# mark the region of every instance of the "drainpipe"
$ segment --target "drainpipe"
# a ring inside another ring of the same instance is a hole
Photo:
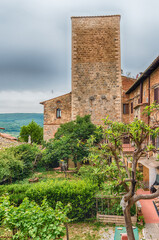
[[[150,107],[150,76],[149,74],[148,85],[148,104]],[[150,123],[150,116],[148,116],[148,126]]]

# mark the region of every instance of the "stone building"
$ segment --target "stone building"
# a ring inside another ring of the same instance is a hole
[[[72,17],[72,92],[65,95],[42,102],[40,103],[44,105],[44,141],[54,137],[54,135],[60,125],[61,124],[75,119],[77,115],[83,116],[87,114],[91,114],[91,119],[94,124],[102,124],[104,118],[109,115],[110,119],[120,121],[122,120],[121,104],[121,94],[122,88],[120,58],[120,15],[114,15],[112,16],[90,17]]]
[[[147,105],[151,105],[154,102],[159,103],[159,55],[150,65],[140,76],[128,89],[128,84],[127,84],[125,89],[127,89],[122,96],[123,112],[123,120],[125,123],[129,123],[133,121],[134,117],[140,119],[150,125],[150,126],[153,125],[153,118],[148,117],[148,116],[142,114],[142,113],[144,109]],[[159,165],[159,162],[155,159],[157,159],[157,154],[159,153],[155,153],[151,152],[150,154],[144,157],[141,157],[139,161],[140,163],[139,167],[140,166],[143,172],[144,180],[145,185],[149,187],[150,186],[155,182],[156,173],[156,169]],[[157,148],[159,148],[159,136],[155,139],[149,139],[153,144]],[[131,143],[126,143],[128,144],[125,144],[126,151],[129,151],[129,153],[133,152],[134,148],[129,144]],[[155,115],[157,116],[157,120],[159,121],[159,116]],[[153,113],[152,116],[153,117]]]
[[[72,92],[40,103],[44,105],[44,140],[48,140],[54,136],[60,124],[68,122],[75,119],[77,115],[83,116],[87,114],[91,114],[91,119],[93,123],[98,125],[103,123],[102,119],[109,115],[109,119],[115,121],[122,121],[125,123],[130,123],[136,117],[144,121],[148,124],[151,124],[150,119],[142,114],[144,107],[154,102],[159,103],[159,57],[157,57],[149,67],[141,74],[137,80],[129,77],[121,76],[120,55],[120,15],[114,15],[112,16],[88,17],[72,17]],[[159,164],[156,160],[156,154],[140,159],[140,166],[144,174],[144,181],[147,186],[152,185],[155,177],[155,169]],[[125,153],[131,154],[134,150],[128,139],[124,139],[123,145]],[[158,148],[159,146],[159,136],[155,143]]]

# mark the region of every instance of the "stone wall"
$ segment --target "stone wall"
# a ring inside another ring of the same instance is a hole
[[[131,92],[124,97],[122,98],[124,99],[123,102],[125,102],[129,103],[129,114],[125,116],[123,114],[123,120],[125,123],[132,122],[135,117],[136,117],[142,120],[146,123],[147,123],[148,125],[149,121],[147,116],[142,114],[142,113],[147,105],[150,103],[151,105],[154,101],[154,89],[157,87],[159,87],[159,67],[151,73],[143,82],[142,101],[142,103],[140,103],[140,85],[138,86]],[[131,113],[131,103],[133,103],[133,113]],[[150,94],[149,91],[149,83],[150,85]],[[150,123],[151,125],[151,122]]]
[[[40,103],[44,105],[44,140],[48,140],[51,138],[53,138],[56,132],[60,125],[61,124],[68,122],[71,120],[71,93],[70,93],[54,98]],[[57,109],[60,109],[61,111],[61,117],[57,117]]]
[[[74,120],[77,115],[83,116],[87,114],[91,114],[92,122],[96,124],[103,124],[102,118],[103,120],[108,114],[111,120],[121,121],[121,77],[120,54],[120,15],[114,16],[92,17],[73,17],[72,20],[72,119]]]
[[[122,76],[122,121],[125,123],[129,123],[131,114],[131,105],[130,96],[126,94],[126,91],[133,85],[136,80],[137,79],[126,77],[127,76]],[[124,114],[123,111],[123,104],[126,104],[124,103],[129,104],[129,112],[128,114]]]

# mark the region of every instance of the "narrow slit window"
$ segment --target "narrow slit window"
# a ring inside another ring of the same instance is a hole
[[[56,111],[56,116],[57,118],[61,118],[61,109],[59,107]]]

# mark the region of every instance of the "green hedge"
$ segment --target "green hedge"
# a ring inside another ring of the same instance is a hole
[[[65,180],[61,181],[55,180],[49,180],[46,182],[42,182],[30,185],[28,184],[21,185],[19,184],[15,184],[8,186],[0,186],[0,195],[6,192],[9,194],[11,202],[15,203],[15,204],[19,205],[26,196],[31,200],[33,200],[39,204],[41,204],[43,199],[46,198],[51,207],[55,207],[57,201],[61,201],[65,205],[71,202],[72,209],[68,215],[68,217],[72,219],[81,220],[85,218],[91,217],[94,211],[94,207],[95,203],[94,196],[98,186],[88,181],[86,182],[82,180],[77,181],[73,180],[71,181]]]

